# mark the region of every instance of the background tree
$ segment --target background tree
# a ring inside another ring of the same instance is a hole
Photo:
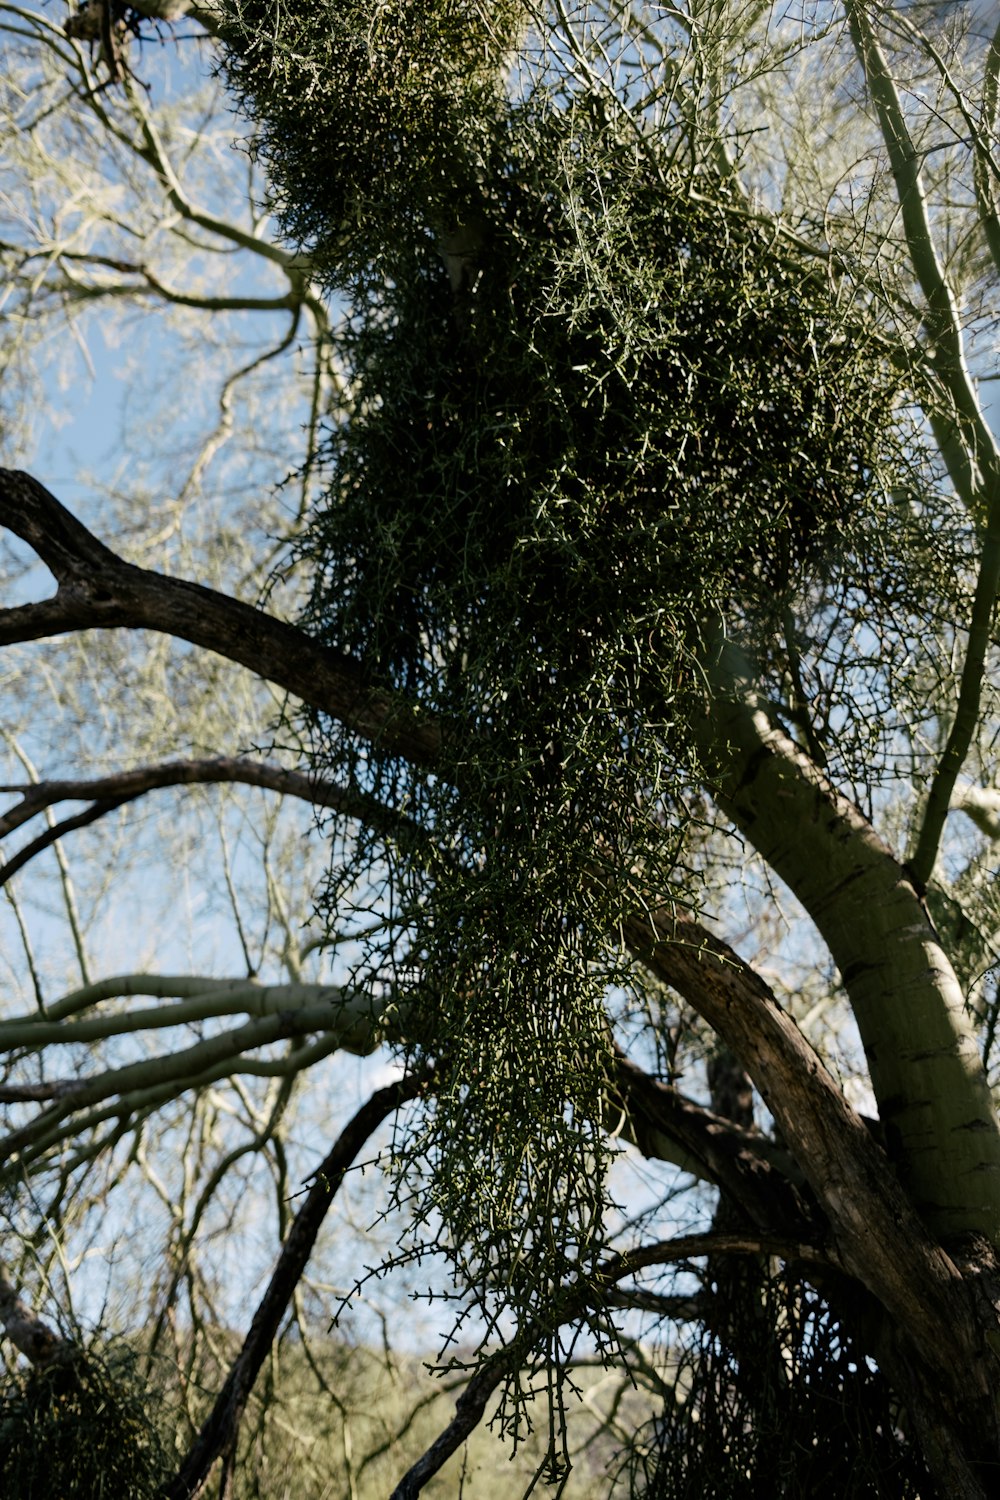
[[[29,477],[6,473],[0,517],[56,578],[53,600],[12,605],[0,618],[5,643],[131,627],[192,643],[264,677],[285,694],[250,733],[282,748],[263,764],[216,740],[225,758],[32,788],[7,825],[73,800],[89,807],[28,846],[28,854],[171,781],[249,780],[324,808],[329,866],[316,900],[323,949],[340,960],[316,985],[243,983],[159,978],[90,983],[0,1024],[12,1066],[7,1157],[27,1231],[41,1188],[84,1204],[96,1171],[157,1117],[164,1145],[235,1075],[276,1080],[243,1106],[285,1183],[278,1118],[323,1057],[389,1043],[407,1068],[347,1124],[286,1232],[267,1293],[211,1415],[165,1493],[196,1494],[220,1455],[228,1472],[247,1395],[302,1276],[324,1212],[372,1129],[398,1111],[390,1203],[408,1219],[390,1259],[400,1267],[438,1250],[478,1348],[454,1419],[398,1485],[415,1495],[468,1436],[499,1389],[501,1428],[520,1432],[530,1392],[545,1389],[553,1412],[547,1475],[566,1470],[563,1373],[582,1343],[628,1371],[648,1369],[647,1338],[679,1365],[649,1439],[632,1440],[631,1483],[652,1493],[814,1492],[816,1463],[847,1492],[986,1494],[999,1457],[994,1362],[1000,1136],[990,1086],[995,1014],[995,711],[990,674],[1000,547],[1000,460],[983,403],[998,261],[995,154],[1000,43],[973,8],[820,5],[795,21],[767,6],[691,5],[686,11],[438,4],[220,7],[211,19],[289,250],[280,264],[339,295],[346,312],[332,340],[343,376],[305,448],[305,496],[269,608],[119,558]],[[662,1167],[649,1211],[622,1219],[613,1175],[624,1139]],[[52,1079],[49,1050],[74,1043],[101,1051],[84,1080]],[[104,66],[147,140],[133,66],[105,45]],[[136,992],[175,1002],[148,1012],[108,1003]],[[180,1275],[202,1222],[195,1213],[177,1245]],[[157,1041],[168,1027],[196,1023],[190,1043]]]

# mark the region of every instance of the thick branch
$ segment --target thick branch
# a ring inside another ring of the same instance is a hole
[[[660,1133],[680,1145],[757,1227],[790,1234],[805,1234],[809,1223],[809,1209],[800,1191],[805,1182],[791,1157],[758,1132],[741,1127],[684,1097],[679,1091],[654,1079],[619,1051],[617,1058],[618,1083],[628,1120],[627,1128],[639,1149],[648,1155],[656,1155],[656,1137]]]
[[[74,1348],[38,1317],[19,1297],[5,1276],[0,1271],[0,1321],[7,1336],[21,1354],[36,1366],[45,1366],[70,1355]]]
[[[0,1141],[0,1163],[29,1148],[35,1156],[64,1137],[63,1123],[80,1110],[112,1100],[114,1104],[106,1113],[131,1113],[148,1090],[155,1093],[179,1079],[191,1085],[208,1071],[222,1070],[222,1076],[237,1071],[244,1054],[285,1039],[323,1032],[336,1039],[336,1046],[364,1054],[374,1049],[379,1039],[377,1019],[368,1000],[345,998],[339,990],[328,990],[326,1000],[258,1014],[243,1025],[199,1041],[185,1049],[115,1068],[80,1082],[70,1094],[57,1099],[26,1125],[13,1131]]]
[[[973,1231],[1000,1242],[1000,1130],[960,985],[911,876],[862,815],[773,721],[755,696],[747,663],[733,643],[724,645],[714,668],[718,691],[702,727],[714,799],[797,896],[822,935],[842,976],[861,1035],[889,1149],[914,1201],[936,1233],[946,1237]]]
[[[244,666],[387,749],[422,765],[434,760],[440,749],[441,733],[438,725],[424,721],[414,708],[367,686],[357,661],[318,642],[290,624],[208,588],[127,564],[101,543],[38,482],[23,472],[0,469],[0,522],[29,544],[49,569],[57,583],[57,594],[50,600],[0,611],[0,644],[29,641],[92,628],[145,628],[203,647]]]
[[[967,1356],[959,1350],[974,1346],[968,1306],[956,1268],[928,1233],[896,1179],[884,1155],[818,1057],[760,977],[737,954],[689,918],[664,909],[628,920],[623,935],[634,953],[693,1006],[740,1059],[760,1091],[827,1216],[841,1264],[880,1300],[920,1348],[923,1356],[950,1386]],[[991,1372],[965,1369],[964,1379],[988,1392]]]

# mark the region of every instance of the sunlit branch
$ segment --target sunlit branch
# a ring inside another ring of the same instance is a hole
[[[1000,840],[1000,789],[967,786],[957,789],[952,798],[951,805],[953,809],[964,813],[986,837],[993,841]]]
[[[993,622],[1000,579],[1000,472],[998,468],[996,478],[997,502],[991,507],[990,521],[985,533],[954,717],[945,747],[935,771],[910,865],[916,880],[925,887],[931,879],[949,809],[952,804],[955,787],[974,739],[980,729],[980,711],[987,656],[992,646]]]
[[[174,168],[142,91],[126,81],[128,98],[142,135],[142,144],[135,143],[126,136],[119,135],[154,171],[161,180],[170,203],[183,218],[194,225],[278,265],[288,273],[294,271],[306,276],[310,268],[308,259],[300,253],[289,251],[197,207],[187,195]]]
[[[25,1126],[15,1129],[0,1141],[0,1161],[6,1161],[30,1147],[36,1152],[49,1146],[63,1134],[62,1124],[77,1112],[113,1099],[115,1110],[130,1111],[143,1101],[146,1090],[172,1090],[179,1084],[186,1088],[209,1071],[239,1071],[237,1065],[246,1053],[287,1038],[321,1031],[339,1047],[367,1055],[380,1041],[378,1019],[368,998],[350,1000],[334,990],[326,1001],[258,1015],[243,1025],[203,1040],[187,1048],[118,1067],[83,1080],[71,1094],[52,1103]]]
[[[276,1144],[276,1131],[300,1072],[308,1067],[313,1059],[308,1056],[309,1048],[293,1047],[295,1071],[279,1079],[270,1093],[269,1111],[251,1137],[221,1156],[201,1185],[190,1214],[185,1213],[159,1181],[155,1182],[155,1189],[165,1203],[171,1206],[176,1228],[176,1238],[171,1247],[172,1272],[160,1300],[160,1310],[153,1326],[149,1331],[149,1350],[154,1351],[162,1332],[163,1324],[174,1304],[177,1291],[204,1218],[216,1194],[237,1162],[249,1155],[259,1153]],[[137,1154],[149,1178],[156,1179],[141,1149]]]
[[[1000,179],[1000,165],[995,152],[997,115],[996,104],[997,69],[1000,64],[1000,26],[994,33],[985,64],[982,109],[977,122],[965,93],[954,78],[946,60],[928,33],[916,26],[905,12],[897,10],[893,15],[893,23],[900,28],[912,44],[931,60],[966,129],[963,144],[970,148],[973,156],[973,178],[980,224],[995,266],[1000,270],[1000,220],[997,209],[997,184]]]
[[[80,253],[44,246],[24,256],[25,263],[38,258],[51,259],[65,271],[65,283],[50,286],[53,293],[81,303],[109,299],[134,299],[153,298],[165,304],[209,312],[295,312],[302,304],[302,297],[291,291],[274,297],[234,296],[190,293],[168,286],[147,266],[100,255]],[[69,270],[76,262],[136,278],[134,282],[120,280],[82,281]],[[12,245],[0,247],[15,251],[18,247]]]
[[[252,979],[215,978],[198,975],[166,975],[147,973],[137,973],[106,977],[87,984],[46,1005],[39,1014],[8,1018],[0,1026],[28,1024],[41,1020],[56,1021],[77,1015],[105,1001],[139,996],[163,1000],[176,999],[197,1003],[203,1001],[210,1005],[219,997],[241,996],[235,1011],[246,1010],[256,1014],[258,997],[271,987],[260,986]],[[309,991],[293,990],[290,994],[305,994]]]
[[[319,984],[296,983],[268,986],[249,981],[220,981],[214,989],[207,989],[205,980],[191,979],[189,995],[181,1003],[140,1010],[98,1014],[83,1020],[53,1019],[26,1018],[0,1021],[0,1050],[39,1049],[60,1044],[88,1043],[125,1035],[199,1023],[211,1019],[240,1014],[261,1017],[293,1013],[298,1010],[327,1004],[339,1007],[344,1018],[367,1014],[341,987]],[[131,991],[117,980],[104,981],[89,988],[101,998],[159,990],[176,994],[180,986],[164,976],[151,977],[147,982],[137,975],[138,982]]]
[[[60,1161],[60,1171],[65,1172],[96,1159],[127,1132],[138,1129],[139,1124],[157,1111],[183,1097],[191,1100],[217,1082],[231,1079],[238,1075],[272,1079],[298,1075],[344,1046],[337,1032],[326,1032],[295,1057],[284,1056],[270,1060],[251,1058],[239,1052],[224,1056],[199,1072],[172,1073],[167,1069],[162,1070],[166,1081],[154,1086],[147,1083],[78,1114],[71,1109],[63,1112],[63,1118],[19,1150],[13,1165],[3,1173],[9,1180],[21,1179],[26,1168],[44,1160],[67,1143],[87,1135],[109,1121],[117,1121],[116,1127],[108,1136],[89,1141],[65,1167]],[[294,1026],[280,1031],[274,1041],[300,1034]]]
[[[958,310],[935,247],[921,171],[920,157],[907,127],[896,84],[866,5],[857,0],[847,0],[846,9],[854,45],[870,88],[897,189],[903,227],[912,267],[926,299],[926,323],[930,362],[938,374],[952,409],[934,423],[936,432],[944,428],[942,451],[959,494],[983,530],[982,550],[955,715],[947,742],[933,779],[911,863],[916,880],[925,886],[930,881],[954,788],[978,727],[984,671],[1000,578],[1000,454],[982,412],[966,362]]]
[[[57,840],[48,839],[46,845],[51,844],[54,849],[64,907],[79,967],[81,980],[85,984],[90,983],[90,970],[83,930],[80,921],[74,887],[65,855]],[[33,785],[39,778],[34,764],[17,737],[5,730],[3,736],[31,779]],[[51,809],[45,808],[44,813],[50,831],[55,821]],[[0,878],[0,886],[5,885],[4,881]]]
[[[868,9],[860,0],[847,0],[846,8],[852,39],[872,96],[896,186],[903,227],[912,267],[926,300],[926,325],[929,359],[939,378],[952,410],[935,421],[935,431],[943,431],[941,448],[958,492],[983,530],[982,549],[955,714],[947,743],[933,779],[911,863],[915,879],[924,886],[930,881],[954,788],[978,727],[985,664],[1000,579],[1000,454],[980,406],[966,361],[959,313],[935,247],[918,152],[909,131],[893,76]]]
[[[131,7],[154,22],[163,22],[174,25],[183,20],[189,19],[195,21],[210,35],[217,35],[220,27],[220,8],[210,0],[176,0],[137,0]]]
[[[907,126],[897,87],[872,19],[870,6],[860,0],[846,0],[845,7],[854,46],[870,89],[896,187],[904,233],[912,267],[926,301],[926,325],[931,363],[939,374],[979,468],[995,473],[1000,455],[979,404],[965,358],[961,323],[954,295],[941,266],[931,225],[921,166],[921,158]],[[986,505],[996,512],[1000,507],[1000,494],[994,485],[992,492],[961,496],[981,518]],[[957,485],[961,476],[952,475]]]

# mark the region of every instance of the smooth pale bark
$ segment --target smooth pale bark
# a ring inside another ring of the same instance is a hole
[[[273,990],[260,989],[265,1009],[241,1026],[211,1036],[188,1047],[101,1072],[51,1101],[27,1124],[0,1137],[0,1169],[6,1177],[64,1138],[84,1132],[78,1112],[113,1101],[110,1107],[91,1117],[91,1123],[110,1114],[130,1116],[143,1107],[146,1098],[166,1089],[165,1098],[194,1087],[210,1073],[225,1076],[238,1072],[246,1056],[279,1041],[320,1033],[329,1039],[329,1046],[366,1056],[383,1040],[378,1017],[367,998],[345,997],[339,991],[326,989],[326,998],[316,1003],[281,1007],[281,986]]]
[[[959,983],[912,878],[853,803],[839,794],[805,753],[769,717],[741,677],[742,665],[734,648],[725,647],[717,677],[726,687],[713,702],[704,735],[716,800],[772,868],[791,888],[819,929],[839,969],[860,1030],[890,1155],[921,1216],[941,1238],[976,1232],[1000,1248],[1000,1129]]]

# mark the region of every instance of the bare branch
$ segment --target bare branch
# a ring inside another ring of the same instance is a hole
[[[1000,840],[1000,789],[969,785],[958,789],[952,797],[951,809],[963,812],[991,841]]]
[[[184,785],[243,784],[273,791],[362,820],[379,831],[421,837],[418,826],[373,798],[349,791],[331,781],[264,762],[238,757],[218,757],[209,759],[185,760],[144,766],[98,778],[40,782],[2,787],[0,791],[21,793],[21,801],[0,818],[0,840],[42,812],[64,801],[91,801],[91,808],[53,825],[0,867],[1,887],[36,856],[72,830],[92,824],[104,816],[154,790]]]
[[[92,824],[122,805],[124,798],[107,798],[94,803],[92,807],[81,813],[53,824],[10,859],[0,864],[0,888],[39,854],[55,844],[67,833]]]
[[[903,228],[912,267],[925,298],[929,358],[952,408],[939,422],[942,452],[957,490],[983,530],[982,550],[954,721],[931,788],[911,865],[918,881],[925,886],[931,877],[954,787],[978,728],[985,665],[994,610],[1000,586],[1000,454],[977,397],[966,359],[961,322],[956,302],[937,253],[918,152],[906,122],[897,86],[874,24],[870,6],[860,0],[848,0],[845,7],[853,41],[871,93],[896,186]]]
[[[0,1104],[10,1104],[26,1102],[40,1102],[60,1098],[72,1092],[78,1085],[76,1080],[64,1079],[36,1084],[14,1085],[0,1085]]]
[[[778,1236],[706,1233],[680,1237],[609,1257],[598,1270],[596,1279],[601,1288],[610,1288],[625,1277],[652,1266],[698,1259],[711,1255],[773,1255],[788,1260],[824,1265],[835,1263],[827,1249],[808,1243],[791,1242]],[[457,1401],[454,1418],[415,1464],[405,1473],[389,1500],[413,1500],[481,1422],[491,1395],[515,1366],[522,1351],[530,1342],[530,1331],[515,1342],[502,1348],[481,1366]],[[590,1290],[565,1293],[560,1304],[560,1322],[569,1322],[584,1310]],[[613,1302],[620,1304],[623,1299],[615,1296]]]
[[[126,563],[99,541],[38,482],[23,472],[0,469],[0,522],[29,544],[49,569],[58,585],[54,599],[0,611],[0,644],[29,641],[92,628],[146,628],[201,646],[240,664],[390,750],[422,765],[434,760],[441,747],[441,727],[420,716],[415,708],[368,687],[357,661],[319,643],[290,624],[199,584],[172,578]]]
[[[289,1008],[276,1008],[230,1030],[197,1042],[190,1047],[115,1068],[80,1081],[70,1094],[57,1099],[26,1125],[12,1131],[0,1141],[0,1163],[17,1154],[21,1162],[37,1158],[70,1134],[80,1133],[84,1127],[115,1115],[128,1115],[149,1103],[169,1099],[209,1078],[221,1077],[245,1068],[245,1055],[281,1040],[321,1032],[330,1051],[340,1047],[366,1054],[379,1043],[378,1022],[368,999],[346,1000],[340,991],[330,989],[326,999]],[[82,1120],[70,1118],[88,1107],[91,1113]]]
[[[808,1218],[808,1207],[797,1190],[805,1181],[791,1157],[758,1132],[745,1129],[684,1097],[679,1091],[654,1079],[618,1050],[617,1057],[618,1084],[627,1113],[627,1128],[641,1151],[656,1156],[656,1135],[660,1131],[690,1153],[701,1169],[709,1175],[743,1211],[752,1223],[801,1231]]]
[[[948,283],[936,248],[919,153],[909,130],[895,80],[879,38],[869,0],[846,0],[845,7],[852,39],[872,97],[894,180],[906,242],[912,268],[925,298],[930,359],[954,408],[954,417],[971,454],[973,468],[994,476],[1000,455],[988,423],[983,416],[966,361],[961,320],[952,287]],[[971,494],[961,473],[951,475],[963,498],[981,516],[986,503],[995,512],[1000,506],[996,483],[987,483],[984,497],[981,478]]]
[[[179,1471],[162,1491],[162,1500],[192,1500],[201,1493],[216,1459],[231,1452],[249,1394],[308,1261],[324,1219],[355,1157],[379,1125],[404,1103],[429,1087],[428,1075],[417,1075],[377,1091],[355,1114],[313,1177],[313,1182],[288,1234],[265,1294],[255,1314],[241,1350],[211,1412]]]

